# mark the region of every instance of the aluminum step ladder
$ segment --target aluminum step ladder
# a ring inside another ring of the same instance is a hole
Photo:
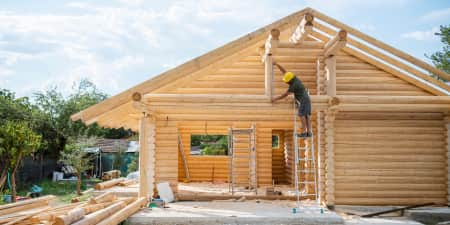
[[[314,132],[311,137],[299,137],[301,128],[297,122],[297,116],[296,103],[295,99],[293,105],[294,111],[294,130],[293,134],[294,146],[294,165],[295,191],[297,199],[297,204],[300,205],[300,200],[307,198],[313,198],[317,201],[319,200],[318,195],[317,168],[316,164],[315,151]]]
[[[229,167],[229,175],[228,179],[229,183],[229,190],[233,195],[237,192],[253,192],[257,195],[257,173],[256,138],[256,126],[253,124],[250,129],[237,129],[229,128],[228,135],[228,145]]]

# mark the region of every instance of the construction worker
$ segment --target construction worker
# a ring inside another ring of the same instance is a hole
[[[286,97],[293,92],[296,101],[300,104],[299,107],[298,114],[301,120],[303,130],[305,131],[298,136],[304,138],[312,136],[311,121],[311,103],[309,95],[306,88],[300,80],[291,72],[287,72],[282,66],[275,62],[274,61],[273,65],[277,66],[284,75],[283,81],[290,86],[287,91],[283,94],[272,98],[272,102],[277,101]]]

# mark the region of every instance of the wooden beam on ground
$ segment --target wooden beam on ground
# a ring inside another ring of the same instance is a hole
[[[343,30],[340,30],[337,34],[326,43],[324,47],[324,56],[327,57],[333,56],[335,55],[346,45],[347,41],[347,32]]]
[[[127,219],[129,217],[138,211],[148,203],[148,202],[147,198],[140,198],[125,207],[111,215],[111,216],[97,224],[98,225],[116,225]]]
[[[314,16],[310,13],[305,13],[304,17],[302,19],[299,24],[295,29],[289,40],[290,40],[290,42],[297,44],[299,44],[306,39],[307,36],[312,32],[313,28],[313,24]]]
[[[16,203],[11,203],[3,205],[0,206],[0,210],[2,210],[15,207],[26,205],[38,202],[43,202],[47,205],[49,201],[56,199],[56,196],[52,195],[49,195],[45,196],[27,200],[15,202]]]
[[[97,190],[101,190],[105,189],[110,188],[126,180],[125,178],[117,178],[119,179],[114,179],[107,181],[99,183],[96,184],[95,189]]]
[[[435,67],[429,64],[393,47],[380,41],[357,30],[332,18],[329,17],[322,13],[312,9],[310,9],[313,15],[318,18],[338,28],[343,29],[355,36],[367,42],[400,58],[420,67],[436,75],[445,80],[450,81],[450,74],[438,69]]]

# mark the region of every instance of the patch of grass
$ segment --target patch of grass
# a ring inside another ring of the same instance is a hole
[[[76,181],[63,181],[53,182],[50,180],[43,180],[42,182],[25,185],[18,190],[18,195],[22,196],[26,196],[29,191],[34,184],[42,188],[41,196],[46,195],[54,195],[58,197],[59,202],[70,203],[72,198],[78,197],[76,189]],[[88,180],[83,180],[81,187],[81,192],[88,189],[94,187],[96,183],[101,182],[101,180],[97,179],[92,179]],[[81,201],[88,199],[91,195],[89,194],[80,197]]]

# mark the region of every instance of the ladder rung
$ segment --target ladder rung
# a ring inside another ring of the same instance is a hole
[[[299,170],[296,172],[301,173],[315,173],[315,170]]]

